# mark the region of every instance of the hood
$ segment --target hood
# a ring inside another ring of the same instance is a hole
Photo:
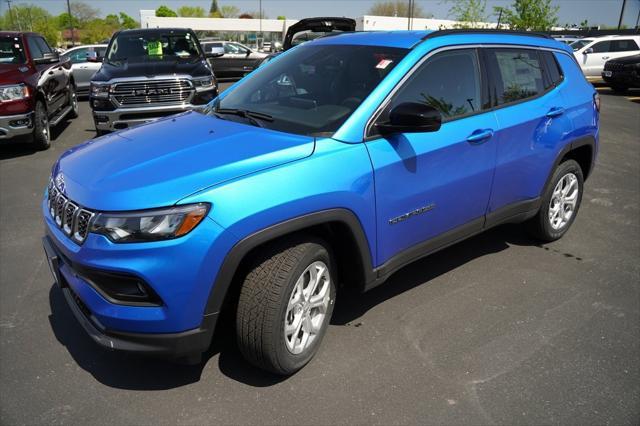
[[[336,31],[340,32],[351,31],[355,31],[356,25],[356,21],[350,18],[336,17],[317,17],[313,18],[302,19],[288,28],[283,44],[283,50],[287,50],[291,47],[294,36],[298,33],[306,31],[324,33],[328,33]]]
[[[620,58],[613,59],[608,61],[610,63],[614,63],[627,65],[632,64],[636,64],[640,63],[640,54],[635,54],[637,55],[628,56]]]
[[[213,185],[309,156],[314,151],[314,139],[310,137],[293,135],[220,119],[193,112],[188,112],[91,140],[64,153],[54,168],[53,176],[63,175],[67,197],[88,208],[105,211],[134,210],[170,206],[189,195]]]
[[[7,84],[13,84],[24,83],[26,78],[29,76],[30,67],[26,64],[0,64],[0,84],[4,85]]]
[[[193,77],[206,76],[211,76],[212,72],[207,62],[203,59],[191,62],[171,60],[155,60],[133,61],[125,61],[116,65],[106,62],[105,61],[99,71],[92,77],[92,81],[108,81],[115,78],[146,77],[153,77],[163,75],[185,74]]]

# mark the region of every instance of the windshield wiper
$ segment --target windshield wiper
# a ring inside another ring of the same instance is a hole
[[[222,118],[217,114],[223,114],[234,115],[239,116],[246,119],[255,125],[259,127],[266,127],[258,120],[272,122],[274,118],[270,115],[258,112],[249,111],[249,110],[226,108],[218,108],[214,110],[214,114],[220,118]]]

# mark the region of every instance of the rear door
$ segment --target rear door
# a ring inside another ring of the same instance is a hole
[[[590,48],[593,52],[586,53],[587,48],[583,53],[580,63],[586,77],[595,77],[600,78],[605,62],[610,59],[611,53],[611,40],[604,40],[594,43]]]
[[[499,129],[496,135],[497,151],[497,161],[489,212],[497,212],[501,209],[526,209],[535,207],[536,198],[540,195],[558,151],[565,139],[570,137],[573,129],[572,121],[565,111],[565,101],[561,91],[564,81],[556,59],[552,52],[533,49],[524,48],[487,48],[483,50],[490,77],[491,102],[494,107]]]
[[[640,54],[640,48],[636,40],[632,38],[620,38],[611,41],[611,51],[608,59],[613,59]]]
[[[377,264],[383,264],[404,251],[403,259],[407,260],[423,251],[426,244],[438,244],[436,237],[452,238],[481,230],[490,195],[496,152],[496,141],[492,135],[497,126],[493,112],[484,109],[480,60],[476,49],[460,49],[440,52],[428,58],[403,84],[375,121],[382,122],[388,120],[388,113],[395,106],[405,102],[423,103],[438,109],[445,118],[439,131],[424,133],[404,133],[388,136],[376,135],[374,126],[370,126],[369,138],[376,138],[365,142],[373,164],[375,180],[378,239]]]

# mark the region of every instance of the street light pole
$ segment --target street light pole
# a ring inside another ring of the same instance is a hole
[[[73,20],[70,7],[70,1],[68,0],[66,0],[67,4],[69,20],[69,27],[71,34],[71,44],[73,47],[74,43],[74,38],[75,40],[74,33]]]
[[[623,0],[618,26],[618,30],[621,29],[623,18],[625,8],[626,4],[626,0]]]

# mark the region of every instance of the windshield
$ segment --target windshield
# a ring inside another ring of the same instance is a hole
[[[239,116],[218,112],[232,110],[260,114],[259,125],[279,131],[312,136],[331,136],[380,82],[407,53],[407,49],[372,46],[330,45],[310,45],[299,47],[265,66],[218,101],[208,105],[203,113],[237,121]],[[252,125],[258,120],[245,120]]]
[[[586,40],[582,39],[584,40],[578,40],[570,44],[570,47],[575,51],[576,51],[580,49],[593,41],[594,40]]]
[[[324,32],[320,32],[307,30],[305,31],[299,32],[294,35],[291,43],[291,47],[296,46],[305,42],[313,40],[324,36],[336,34],[343,31],[337,30],[330,31]]]
[[[155,32],[143,34],[120,34],[112,42],[107,55],[107,61],[114,62],[127,60],[130,61],[142,61],[149,58],[163,60],[166,56],[173,59],[177,58],[191,60],[196,60],[200,58],[200,51],[193,35],[189,33],[175,34],[165,34]]]
[[[4,37],[0,37],[0,64],[22,64],[25,62],[25,58],[23,46],[21,41],[19,37],[2,36]]]

